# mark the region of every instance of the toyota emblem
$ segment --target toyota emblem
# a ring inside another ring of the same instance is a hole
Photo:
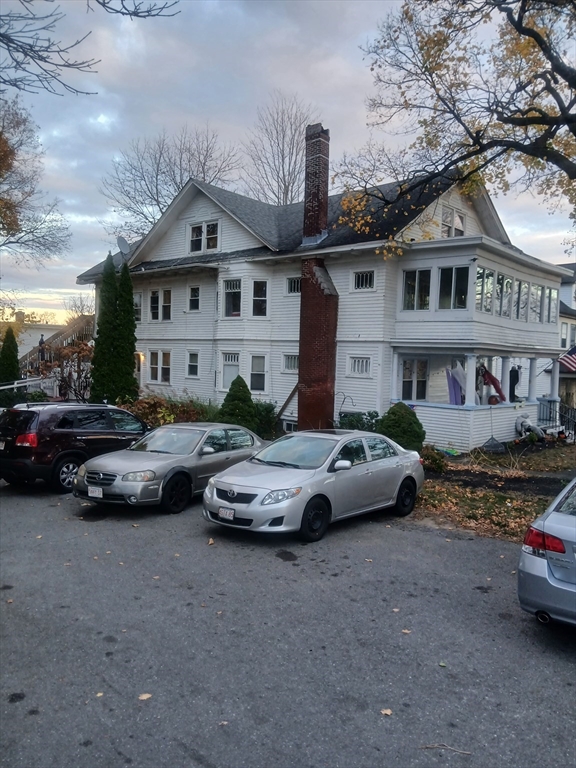
[[[231,499],[232,498],[236,497],[237,494],[235,490],[232,489],[228,491],[228,495]]]

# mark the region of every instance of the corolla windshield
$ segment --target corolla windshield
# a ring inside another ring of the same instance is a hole
[[[189,455],[196,447],[205,433],[199,430],[176,428],[160,428],[142,437],[127,450],[136,451],[182,455]]]
[[[277,466],[284,466],[302,469],[316,469],[323,465],[336,446],[336,441],[304,435],[291,435],[280,439],[265,448],[249,461]]]

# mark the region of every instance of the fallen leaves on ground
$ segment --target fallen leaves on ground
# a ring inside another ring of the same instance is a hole
[[[398,608],[393,608],[392,611],[396,613],[400,611],[400,609]]]
[[[152,696],[152,694],[148,693],[143,693],[138,696],[138,699],[143,701],[146,700],[150,699]]]
[[[384,709],[380,710],[380,713],[385,716],[391,716],[392,714],[392,710],[390,709]]]
[[[213,538],[209,538],[208,543],[208,545],[214,545],[215,543],[215,542]]]
[[[96,697],[103,697],[103,692],[98,692],[96,695]]]
[[[408,629],[407,629],[403,629],[400,631],[404,634],[409,634],[413,631]]]

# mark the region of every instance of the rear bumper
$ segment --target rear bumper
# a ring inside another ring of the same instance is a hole
[[[566,623],[576,625],[576,584],[560,581],[553,576],[548,566],[546,559],[522,552],[518,568],[518,596],[521,608],[529,613],[534,614],[541,611],[549,614],[552,619]]]
[[[0,477],[10,483],[10,479],[23,480],[30,480],[41,479],[46,481],[50,479],[52,472],[52,465],[45,466],[36,464],[31,459],[19,458],[17,459],[0,459]]]

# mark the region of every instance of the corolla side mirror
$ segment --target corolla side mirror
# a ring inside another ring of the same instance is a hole
[[[334,466],[334,470],[335,472],[343,470],[347,470],[351,469],[352,465],[351,461],[345,460],[339,460],[335,462]]]
[[[209,446],[205,446],[200,450],[201,455],[210,455],[215,453],[215,449],[213,447]]]

